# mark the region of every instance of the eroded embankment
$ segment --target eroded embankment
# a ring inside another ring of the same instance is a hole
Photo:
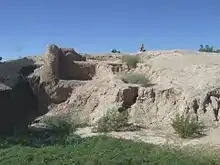
[[[169,123],[169,119],[176,113],[188,113],[196,117],[207,125],[211,126],[216,121],[218,121],[220,74],[220,65],[218,61],[220,61],[220,56],[215,54],[211,55],[198,54],[194,55],[183,55],[174,52],[173,54],[161,54],[149,57],[146,61],[139,65],[135,72],[143,74],[149,77],[155,85],[151,88],[143,89],[143,92],[139,94],[138,100],[142,98],[135,106],[133,111],[136,116],[139,112],[140,113],[137,118],[145,118],[141,121],[146,122],[153,119],[152,123],[161,122],[162,124]],[[155,94],[152,100],[151,91],[154,91]]]

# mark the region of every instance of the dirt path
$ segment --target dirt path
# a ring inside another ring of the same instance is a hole
[[[217,128],[213,130],[209,130],[209,134],[200,138],[192,139],[182,139],[180,138],[176,135],[172,133],[168,133],[168,131],[163,131],[159,129],[142,129],[141,131],[129,132],[115,132],[106,134],[116,138],[130,139],[130,140],[146,142],[146,143],[150,143],[158,145],[169,145],[179,147],[193,147],[204,150],[211,149],[215,151],[220,151],[220,142],[219,138],[220,132],[220,128]],[[87,137],[91,136],[102,135],[101,133],[93,133],[92,134],[90,126],[85,128],[81,128],[76,131],[76,135],[77,134],[83,137]]]

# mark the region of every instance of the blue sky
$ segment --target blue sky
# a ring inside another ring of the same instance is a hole
[[[128,52],[133,52],[137,50],[141,43],[144,43],[146,50],[167,49],[197,49],[200,44],[210,44],[220,49],[220,0],[203,0],[199,1],[193,0],[160,0],[43,0],[2,0],[0,6],[0,55],[5,59],[15,58],[19,56],[30,55],[35,55],[42,54],[47,44],[54,43],[62,47],[73,47],[79,52],[106,52],[113,48]]]

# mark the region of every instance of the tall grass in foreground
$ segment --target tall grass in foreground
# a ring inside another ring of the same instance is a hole
[[[86,138],[84,140],[78,143],[74,142],[69,145],[55,145],[44,147],[38,148],[28,147],[20,145],[15,145],[4,149],[0,149],[0,165],[10,165],[15,164],[30,165],[74,165],[72,164],[81,165],[157,165],[220,165],[220,158],[216,156],[205,153],[190,152],[184,150],[167,148],[162,147],[155,145],[143,143],[136,143],[129,140],[116,139],[104,136],[100,136],[96,137]]]
[[[199,152],[191,152],[188,148],[187,150],[160,146],[141,142],[134,142],[130,140],[118,139],[105,136],[100,136],[83,138],[74,134],[71,123],[67,123],[67,121],[61,121],[56,119],[47,121],[51,129],[33,130],[27,133],[27,135],[18,137],[0,137],[0,165],[11,165],[15,164],[22,165],[72,165],[132,165],[203,165],[220,165],[220,158],[215,155]]]

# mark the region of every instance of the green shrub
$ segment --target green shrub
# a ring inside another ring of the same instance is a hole
[[[137,67],[137,63],[141,62],[140,61],[139,57],[138,56],[128,55],[124,55],[126,56],[122,56],[121,61],[122,59],[122,62],[127,64],[128,66],[132,68],[136,68]]]
[[[195,118],[190,118],[189,115],[183,115],[177,114],[173,120],[172,118],[171,125],[174,129],[177,134],[182,138],[188,138],[197,136],[199,135],[200,137],[202,133],[204,128],[204,124],[202,122],[198,122]]]
[[[70,120],[64,118],[58,117],[50,117],[43,121],[46,127],[41,130],[35,131],[36,130],[31,130],[31,136],[29,133],[28,137],[27,137],[30,144],[36,146],[41,146],[59,144],[66,144],[67,142],[67,138],[74,136],[75,138],[74,132],[76,127],[75,126]],[[70,143],[70,139],[68,139],[68,143]]]
[[[119,53],[121,52],[115,49],[112,49],[111,53]]]
[[[199,51],[202,52],[209,52],[220,53],[220,50],[218,49],[215,50],[213,46],[206,45],[204,46],[205,45],[200,45],[200,47]]]
[[[201,152],[190,149],[169,148],[142,142],[135,142],[131,140],[117,139],[105,136],[97,136],[93,137],[88,137],[81,140],[75,139],[79,142],[71,145],[65,146],[60,146],[54,145],[54,146],[38,148],[28,147],[18,145],[14,146],[8,148],[0,149],[0,165],[11,165],[15,164],[22,165],[72,165],[138,165],[220,165],[220,160],[219,155],[213,154],[206,150]]]
[[[32,127],[32,126],[27,129],[27,132],[22,133],[24,134],[19,134],[15,136],[10,136],[0,137],[0,148],[5,148],[16,145],[20,145],[32,147],[41,148],[47,146],[54,146],[52,145],[59,146],[74,145],[82,142],[84,140],[79,136],[75,134],[74,135],[75,127],[76,129],[75,124],[74,124],[69,120],[59,117],[52,117],[42,120],[42,123],[44,123],[44,127]]]
[[[150,82],[150,80],[146,77],[145,76],[140,74],[131,73],[126,75],[122,78],[123,83],[124,82],[127,83],[136,84],[140,84],[144,87],[147,87],[151,85]]]
[[[118,112],[118,110],[114,108],[110,110],[109,110],[107,114],[98,120],[95,127],[93,128],[93,132],[105,132],[116,131],[120,131],[121,128],[124,127],[128,126],[128,114],[126,110],[121,111],[123,112]]]
[[[74,124],[69,120],[67,119],[63,119],[60,117],[51,117],[47,119],[44,122],[47,126],[49,128],[52,130],[53,130],[54,133],[57,133],[61,135],[61,134],[63,135],[67,135],[72,133],[73,131],[74,133],[75,128]]]

